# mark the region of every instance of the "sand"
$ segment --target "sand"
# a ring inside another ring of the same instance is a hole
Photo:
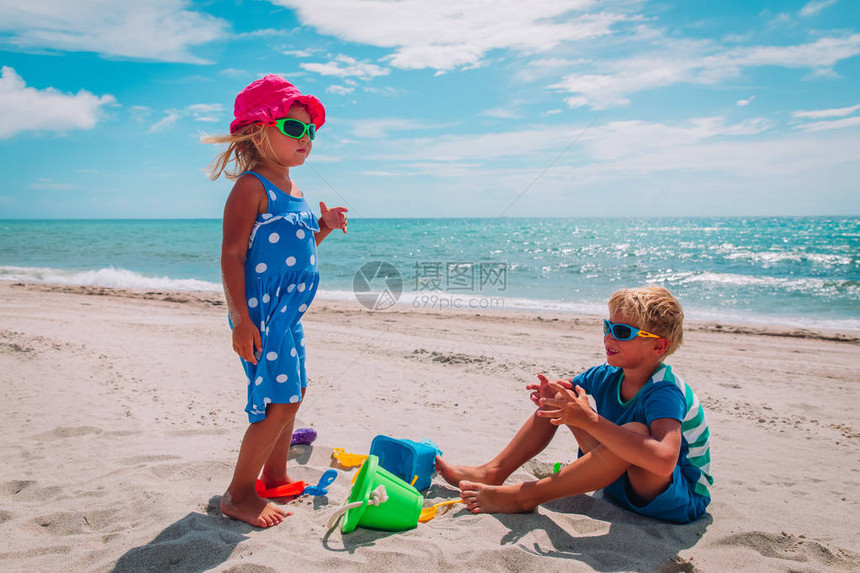
[[[96,288],[0,283],[0,426],[3,435],[0,474],[0,571],[319,571],[333,569],[372,571],[807,571],[860,570],[860,376],[859,334],[715,324],[687,324],[687,344],[668,362],[694,387],[707,411],[712,437],[713,498],[707,517],[690,525],[671,525],[627,513],[595,494],[559,500],[522,515],[471,515],[460,506],[409,532],[391,533],[360,529],[348,535],[326,529],[328,518],[345,499],[354,470],[342,471],[325,497],[294,499],[284,505],[293,514],[280,525],[264,531],[225,517],[218,510],[247,422],[244,411],[245,382],[230,343],[222,298],[214,294],[116,291]],[[292,450],[291,475],[314,483],[332,463],[332,447],[365,454],[374,435],[433,440],[453,463],[483,462],[502,448],[533,409],[524,387],[538,372],[565,377],[603,361],[599,317],[495,312],[365,311],[357,303],[317,301],[305,319],[311,384],[297,424],[318,430],[317,442]],[[575,457],[575,441],[561,431],[548,449],[510,478],[512,482],[545,475],[554,462],[569,462]],[[426,494],[426,504],[456,497],[457,492],[437,476]]]

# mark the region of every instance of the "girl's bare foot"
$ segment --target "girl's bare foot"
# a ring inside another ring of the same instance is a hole
[[[264,484],[267,489],[290,484],[295,482],[288,475],[286,471],[275,474],[268,474],[264,471],[260,477],[260,479]]]
[[[523,502],[522,497],[522,484],[502,486],[488,485],[464,480],[459,483],[461,497],[467,509],[474,513],[521,513],[530,511],[534,509]]]
[[[460,466],[447,463],[442,457],[437,456],[435,463],[436,471],[450,484],[457,487],[462,480],[468,480],[484,484],[499,485],[503,483],[507,476],[503,476],[499,471],[485,466]]]
[[[291,515],[279,507],[261,498],[255,494],[241,500],[234,499],[229,490],[221,497],[220,508],[223,514],[248,523],[257,527],[268,527],[276,525],[282,522],[286,516]]]

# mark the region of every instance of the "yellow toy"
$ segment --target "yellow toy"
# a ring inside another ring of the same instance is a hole
[[[342,467],[346,469],[362,465],[368,456],[345,452],[344,448],[333,448],[332,456]]]
[[[419,523],[425,523],[433,519],[437,514],[438,509],[442,507],[446,507],[445,513],[447,512],[451,505],[462,502],[461,497],[456,499],[450,500],[438,503],[432,506],[422,509],[418,519]]]

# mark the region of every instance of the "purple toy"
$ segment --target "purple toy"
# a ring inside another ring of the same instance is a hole
[[[299,444],[306,445],[310,445],[317,437],[317,432],[312,428],[300,428],[295,430],[291,438],[291,445],[295,445]]]

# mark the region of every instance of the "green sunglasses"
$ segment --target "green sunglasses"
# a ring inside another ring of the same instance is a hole
[[[613,323],[608,320],[604,319],[603,324],[604,335],[610,335],[618,341],[628,341],[637,337],[650,338],[661,338],[660,336],[634,327],[629,325],[618,323]]]
[[[300,139],[306,134],[311,141],[315,139],[316,131],[316,127],[314,123],[307,124],[295,119],[287,118],[283,118],[274,121],[265,123],[265,125],[277,127],[282,134],[291,138]]]

